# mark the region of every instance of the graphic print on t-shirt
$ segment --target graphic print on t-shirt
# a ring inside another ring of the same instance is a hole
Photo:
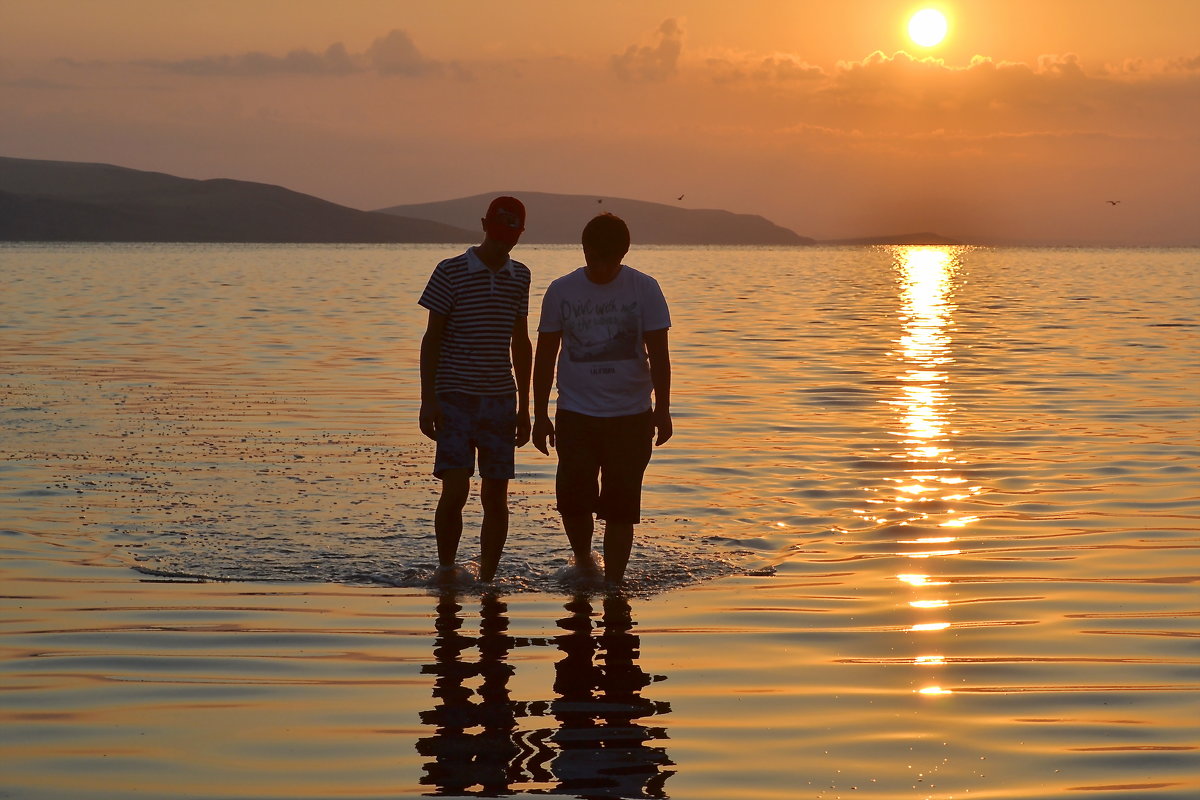
[[[635,360],[639,358],[639,333],[640,313],[637,301],[625,305],[614,300],[598,303],[588,300],[580,302],[562,301],[561,308],[564,347],[571,361],[578,363]]]

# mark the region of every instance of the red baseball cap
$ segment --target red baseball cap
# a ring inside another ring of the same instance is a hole
[[[489,227],[493,225],[510,229],[519,232],[523,232],[526,215],[525,207],[517,198],[509,196],[499,196],[492,200],[488,208],[484,221]]]

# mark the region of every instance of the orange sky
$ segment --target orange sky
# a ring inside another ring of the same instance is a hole
[[[1114,243],[1200,243],[1200,3],[1195,0],[846,0],[842,2],[620,2],[320,0],[0,0],[0,156],[108,162],[191,177],[230,177],[278,184],[363,209],[499,190],[565,192],[672,202],[758,214],[815,238],[930,230],[970,239]],[[927,5],[950,17],[951,31],[944,44],[924,50],[906,39],[907,18]]]

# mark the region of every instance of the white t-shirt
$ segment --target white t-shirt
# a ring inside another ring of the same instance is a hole
[[[651,408],[652,383],[644,340],[644,332],[668,329],[671,324],[668,307],[656,279],[623,265],[615,278],[605,285],[589,281],[584,266],[552,282],[543,298],[539,332],[562,332],[562,343],[557,368],[558,408],[598,417],[622,416],[641,413]]]

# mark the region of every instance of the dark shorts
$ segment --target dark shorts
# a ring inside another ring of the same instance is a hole
[[[560,409],[555,418],[556,448],[559,462],[556,480],[558,512],[565,516],[591,514],[610,522],[637,524],[640,520],[640,503],[642,480],[653,449],[653,424],[651,412],[621,417],[594,417]]]
[[[448,392],[437,395],[443,416],[443,426],[437,438],[434,475],[440,478],[446,470],[467,468],[473,475],[475,470],[475,452],[479,454],[479,475],[491,479],[512,479],[516,473],[514,464],[516,413],[516,395],[481,396],[455,392]]]

